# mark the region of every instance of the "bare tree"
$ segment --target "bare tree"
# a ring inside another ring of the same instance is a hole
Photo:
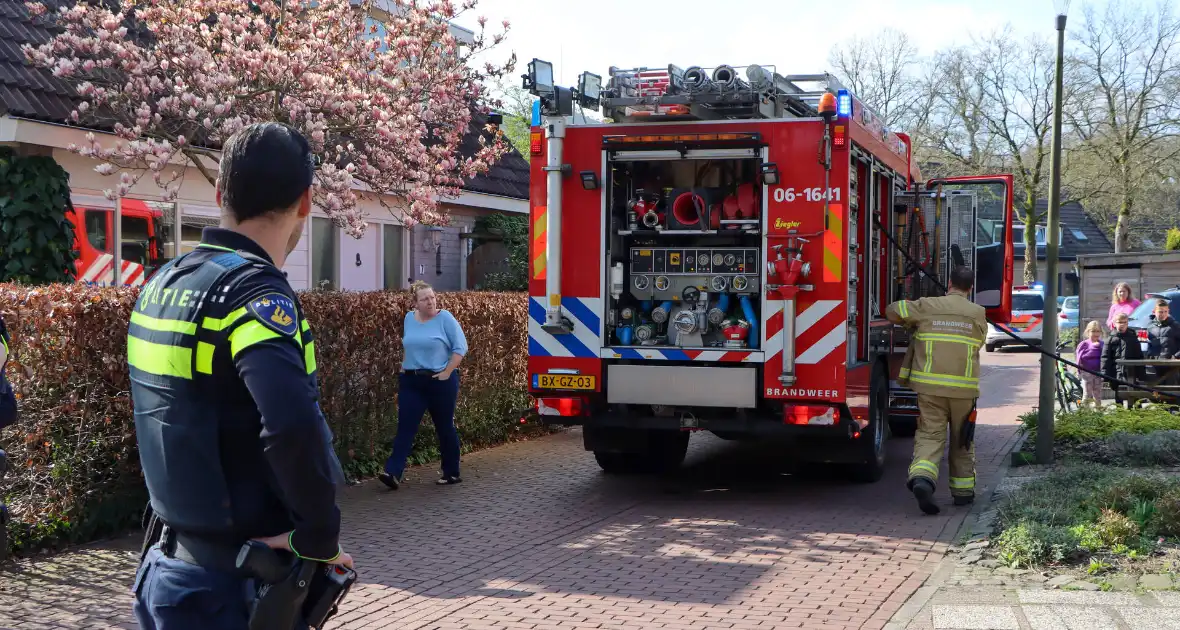
[[[1172,4],[1166,0],[1151,11],[1122,2],[1108,4],[1102,14],[1087,6],[1072,63],[1072,72],[1082,86],[1066,110],[1070,127],[1079,142],[1075,150],[1085,153],[1070,160],[1081,168],[1070,175],[1073,188],[1089,188],[1100,203],[1115,211],[1115,252],[1127,251],[1130,241],[1131,218],[1142,200],[1144,191],[1163,180],[1165,167],[1180,157],[1180,146],[1171,141],[1180,133],[1180,21]]]
[[[978,174],[995,170],[1004,164],[1003,144],[988,130],[983,113],[988,104],[975,52],[971,47],[958,47],[936,53],[934,61],[927,69],[922,80],[925,107],[920,124],[915,127],[915,152],[930,174],[939,176],[953,174]]]
[[[895,129],[910,128],[923,94],[915,72],[920,64],[918,51],[907,34],[893,29],[887,29],[870,38],[855,37],[832,48],[829,54],[829,62],[838,76],[860,100],[882,118],[887,127]]]
[[[993,34],[977,44],[973,60],[974,74],[980,85],[981,105],[978,111],[979,119],[988,133],[1002,145],[1010,171],[1014,174],[1023,217],[1025,250],[1024,279],[1027,284],[1037,279],[1036,227],[1045,217],[1046,213],[1038,211],[1038,203],[1046,191],[1049,174],[1052,124],[1055,56],[1050,46],[1041,39],[1030,38],[1023,42],[1016,41],[1009,27],[1001,32]]]

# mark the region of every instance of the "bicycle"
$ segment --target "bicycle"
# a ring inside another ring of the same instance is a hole
[[[1059,361],[1055,361],[1056,381],[1055,392],[1060,408],[1066,411],[1074,411],[1083,397],[1083,388],[1081,380],[1078,376],[1067,370],[1065,364]],[[1065,343],[1059,341],[1056,348],[1056,353],[1059,357],[1066,349]]]

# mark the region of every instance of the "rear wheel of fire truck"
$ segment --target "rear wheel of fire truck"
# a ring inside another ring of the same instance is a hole
[[[988,352],[994,352],[996,348],[996,344],[994,343],[986,343],[985,346],[985,350]]]
[[[852,465],[849,471],[854,481],[868,483],[879,481],[884,475],[886,459],[886,445],[889,434],[888,403],[888,383],[886,373],[883,367],[878,366],[874,371],[871,387],[868,424],[859,439],[859,447],[866,458],[863,462]]]
[[[679,468],[685,457],[690,433],[680,431],[660,430],[650,430],[644,438],[645,448],[638,452],[621,452],[601,450],[594,451],[595,459],[604,472],[610,474],[663,473]]]
[[[655,473],[663,473],[672,471],[680,467],[686,456],[690,435],[689,431],[675,431],[661,430],[652,432],[649,437],[648,449],[644,463],[640,466],[644,472]]]

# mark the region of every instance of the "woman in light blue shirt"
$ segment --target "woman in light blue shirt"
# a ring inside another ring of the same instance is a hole
[[[399,382],[398,405],[398,428],[391,454],[378,478],[387,486],[396,490],[402,482],[407,459],[424,413],[429,411],[438,435],[442,460],[442,476],[437,483],[441,485],[460,483],[460,444],[454,420],[460,378],[457,368],[468,350],[467,342],[461,326],[450,312],[438,309],[436,295],[428,283],[417,281],[410,286],[415,300],[415,309],[406,314],[403,335],[404,357]]]

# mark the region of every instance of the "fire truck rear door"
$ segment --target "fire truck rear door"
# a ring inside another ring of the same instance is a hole
[[[998,323],[1007,323],[1011,320],[1014,260],[1013,222],[1015,218],[1013,210],[1014,179],[1011,174],[962,177],[952,177],[930,180],[925,187],[928,192],[942,191],[948,195],[947,214],[943,221],[947,237],[939,237],[943,243],[953,243],[956,232],[965,232],[973,222],[974,228],[973,251],[965,255],[964,263],[971,266],[975,272],[974,301],[986,308],[988,319]],[[954,193],[960,191],[973,193],[974,204],[956,204],[953,200]],[[943,250],[947,259],[953,258],[955,252]],[[973,217],[953,216],[969,212]]]

